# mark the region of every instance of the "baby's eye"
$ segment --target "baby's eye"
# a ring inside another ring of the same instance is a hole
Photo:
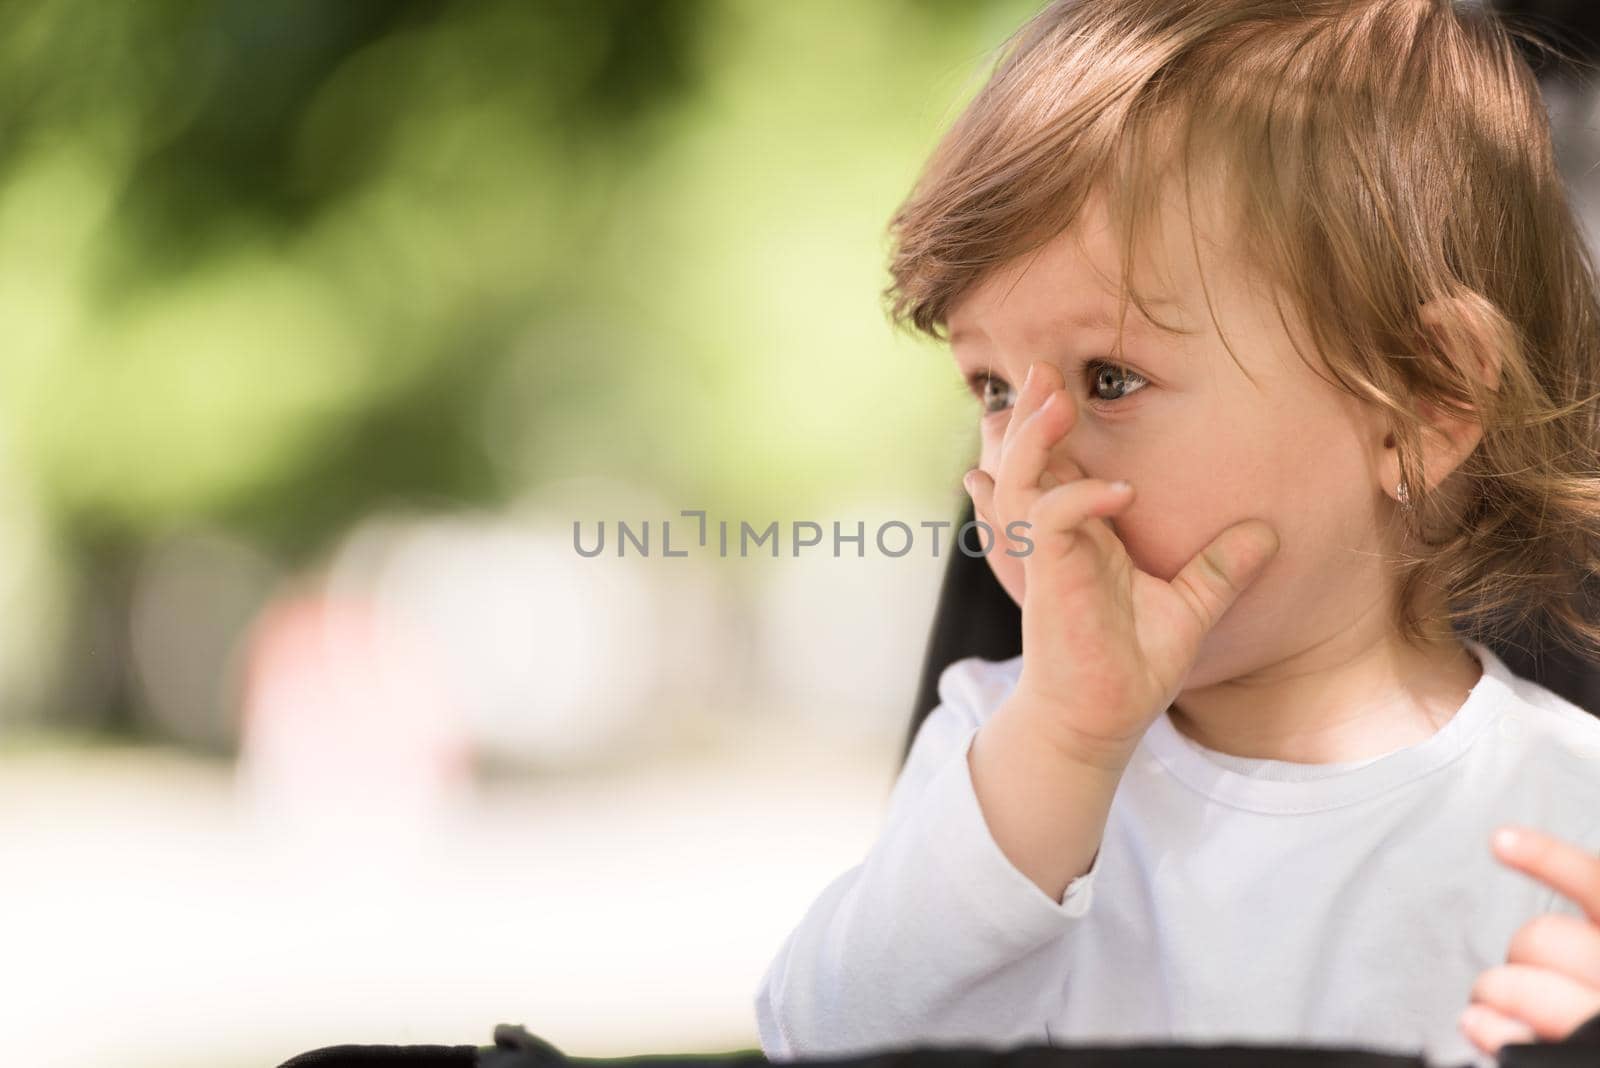
[[[1004,410],[1014,402],[1013,389],[1005,380],[986,372],[978,372],[969,377],[969,388],[978,398],[985,415],[997,413]]]
[[[1136,372],[1119,364],[1095,359],[1084,367],[1090,381],[1091,400],[1104,404],[1113,403],[1143,388],[1149,381]],[[1114,396],[1107,397],[1094,393],[1097,388],[1106,388],[1115,392]],[[1126,384],[1130,382],[1138,383],[1131,388]]]
[[[1084,371],[1088,384],[1090,401],[1103,406],[1111,405],[1148,385],[1148,380],[1131,369],[1119,364],[1103,360],[1093,360],[1084,365]],[[985,415],[996,414],[1005,410],[1015,403],[1015,389],[1003,379],[984,370],[969,376],[968,387],[978,399]],[[1101,390],[1108,391],[1114,395],[1106,396]]]

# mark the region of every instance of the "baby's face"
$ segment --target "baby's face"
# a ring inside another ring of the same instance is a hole
[[[954,305],[946,323],[960,373],[975,383],[974,415],[981,420],[981,467],[993,476],[1012,406],[1030,361],[1045,360],[1057,366],[1076,405],[1076,421],[1056,450],[1089,477],[1131,480],[1137,492],[1132,504],[1111,524],[1137,567],[1168,581],[1216,535],[1242,518],[1265,518],[1278,532],[1282,549],[1206,640],[1188,682],[1195,687],[1231,677],[1279,650],[1299,648],[1387,609],[1378,528],[1383,497],[1375,466],[1385,434],[1369,410],[1317,377],[1297,356],[1269,294],[1251,291],[1245,276],[1200,230],[1205,279],[1216,315],[1253,382],[1235,364],[1211,320],[1181,200],[1169,199],[1154,242],[1139,250],[1160,271],[1135,275],[1144,292],[1178,301],[1152,310],[1165,321],[1199,332],[1188,336],[1167,335],[1143,320],[1131,301],[1121,352],[1115,351],[1119,247],[1101,201],[1092,197],[1080,219],[1082,246],[1067,231],[1039,250],[992,271]],[[1002,552],[988,559],[1019,601],[1021,567],[1008,577]],[[1304,351],[1312,352],[1298,319],[1289,319]]]

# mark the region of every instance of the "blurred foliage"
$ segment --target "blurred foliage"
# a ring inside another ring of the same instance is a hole
[[[145,547],[180,528],[220,528],[292,564],[312,558],[357,521],[398,501],[438,508],[500,504],[567,474],[603,474],[721,514],[787,520],[859,494],[945,502],[972,443],[970,404],[945,356],[889,331],[881,310],[886,222],[940,131],[986,71],[990,51],[1032,11],[1032,3],[911,0],[769,4],[751,0],[536,0],[529,2],[146,0],[132,5],[39,0],[1,5],[8,29],[0,53],[0,311],[9,330],[0,373],[6,444],[0,475],[21,489],[76,608],[77,651],[113,664],[128,585]]]
[[[692,32],[703,6],[692,2],[209,4],[173,1],[102,8],[62,3],[13,7],[0,80],[12,108],[6,132],[6,243],[16,273],[29,261],[31,318],[52,344],[13,353],[11,372],[47,396],[22,435],[64,522],[127,535],[209,513],[293,551],[315,543],[384,499],[402,493],[488,499],[502,491],[473,432],[487,366],[537,309],[532,269],[554,270],[554,237],[570,240],[581,223],[560,202],[607,155],[639,150],[638,126],[693,88]],[[504,213],[496,264],[476,241],[492,210]],[[42,271],[24,247],[53,259]]]

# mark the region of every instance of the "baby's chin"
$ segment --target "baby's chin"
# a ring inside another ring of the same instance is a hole
[[[1261,642],[1241,633],[1243,618],[1225,615],[1201,642],[1195,659],[1180,688],[1180,692],[1205,688],[1236,678],[1255,669],[1260,663]]]

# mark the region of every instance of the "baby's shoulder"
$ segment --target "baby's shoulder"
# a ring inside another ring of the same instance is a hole
[[[1541,755],[1562,761],[1574,761],[1591,775],[1600,769],[1600,717],[1534,680],[1508,672],[1504,676],[1507,699],[1498,722],[1497,732],[1502,741],[1520,742],[1539,751]]]
[[[1023,658],[1019,655],[1005,660],[993,660],[972,656],[956,660],[945,667],[939,676],[937,690],[940,704],[946,716],[959,720],[965,726],[979,726],[998,708],[1016,687],[1020,675]]]
[[[1506,672],[1503,706],[1489,735],[1501,773],[1523,793],[1539,797],[1548,810],[1550,820],[1578,821],[1588,828],[1600,812],[1600,718],[1532,679]]]

